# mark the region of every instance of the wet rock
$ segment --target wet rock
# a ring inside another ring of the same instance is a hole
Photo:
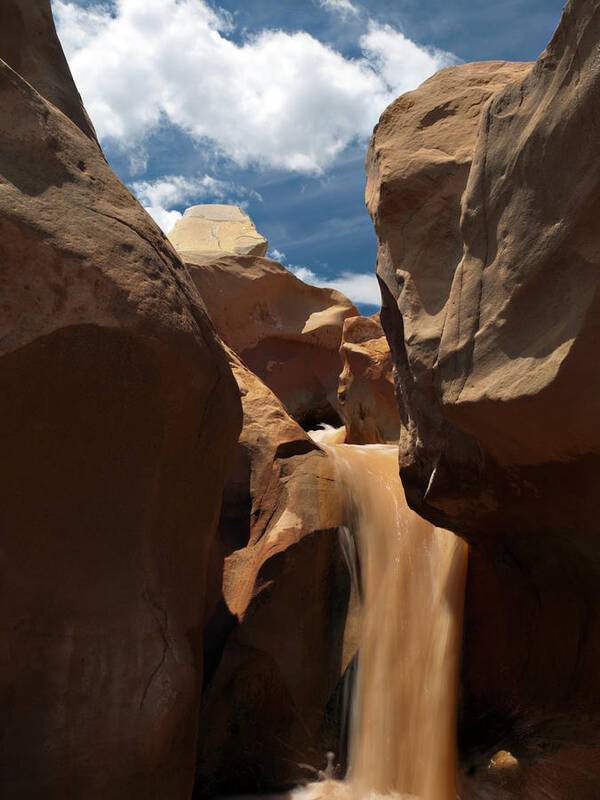
[[[244,411],[244,424],[228,485],[212,557],[209,614],[205,637],[206,686],[201,708],[196,797],[243,792],[279,791],[313,776],[304,765],[320,768],[328,749],[340,753],[342,675],[356,648],[355,620],[357,600],[354,596],[350,620],[346,620],[351,592],[350,581],[337,530],[344,522],[341,499],[331,460],[290,417],[274,394],[231,352],[231,364],[240,389]]]
[[[190,796],[194,773],[204,588],[209,548],[216,527],[223,484],[241,421],[238,391],[222,348],[182,262],[151,219],[108,167],[75,89],[53,27],[49,1],[19,3],[6,0],[0,13],[0,326],[0,435],[3,457],[0,505],[2,571],[0,688],[3,708],[0,741],[0,794],[5,798],[176,798]]]

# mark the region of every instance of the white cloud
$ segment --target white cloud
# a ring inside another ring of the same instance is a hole
[[[324,8],[340,13],[343,15],[349,15],[358,16],[360,13],[359,9],[350,2],[350,0],[319,0],[319,5]]]
[[[162,125],[173,124],[199,142],[244,167],[254,164],[316,174],[325,169],[350,142],[368,137],[381,112],[401,92],[415,87],[440,67],[452,61],[452,56],[418,47],[392,27],[372,24],[360,41],[364,57],[350,60],[306,32],[287,33],[280,30],[267,30],[239,45],[226,37],[232,23],[225,13],[211,8],[204,0],[115,0],[111,7],[99,3],[83,8],[70,0],[53,0],[58,30],[76,81],[98,133],[103,140],[111,139],[128,151],[138,150],[148,136]],[[328,5],[351,6],[350,0],[331,0]]]
[[[367,32],[360,39],[361,48],[391,91],[394,98],[405,92],[413,89],[423,81],[425,76],[429,76],[442,66],[446,66],[457,61],[449,54],[434,48],[423,48],[389,25],[380,25],[370,20]]]
[[[262,197],[258,192],[229,182],[217,179],[209,175],[193,178],[177,175],[168,175],[149,181],[136,181],[131,184],[132,189],[145,209],[150,214],[165,233],[169,233],[174,224],[183,215],[177,210],[172,210],[172,206],[186,206],[206,201],[213,202],[228,202],[245,208],[248,204],[248,197],[261,201]]]
[[[337,289],[355,303],[361,303],[380,306],[381,302],[380,290],[376,276],[372,273],[354,273],[346,271],[337,276],[330,279],[323,279],[307,267],[290,266],[290,270],[299,278],[305,282],[316,286]]]
[[[190,204],[210,197],[211,201],[222,200],[237,191],[249,194],[243,187],[236,187],[228,182],[219,180],[207,175],[196,178],[190,178],[180,175],[169,175],[150,181],[136,181],[130,185],[141,203],[153,206],[170,206]]]
[[[165,234],[169,234],[178,220],[182,218],[182,214],[176,210],[169,211],[162,207],[143,206],[145,209],[159,226]]]
[[[267,256],[276,260],[283,264],[287,263],[287,258],[285,253],[281,251],[276,248],[270,248],[267,253]]]

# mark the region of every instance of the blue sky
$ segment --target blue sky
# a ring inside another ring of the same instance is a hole
[[[364,207],[364,159],[370,131],[387,104],[446,64],[489,59],[534,60],[544,48],[560,18],[563,0],[310,0],[78,0],[52,0],[58,30],[77,83],[112,167],[167,231],[186,206],[199,202],[231,202],[243,205],[270,243],[271,252],[308,281],[337,286],[368,312],[368,303],[378,303],[378,292],[374,278],[376,247],[371,223]]]

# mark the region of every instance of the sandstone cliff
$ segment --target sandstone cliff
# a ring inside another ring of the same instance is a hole
[[[204,588],[209,548],[218,519],[222,488],[241,420],[238,392],[227,359],[182,262],[156,226],[108,167],[74,86],[54,30],[49,0],[23,3],[5,0],[0,11],[0,282],[0,435],[3,458],[0,507],[2,539],[2,658],[0,672],[3,711],[0,744],[0,793],[3,798],[176,798],[190,796],[194,773]]]
[[[600,95],[599,61],[600,6],[596,0],[570,0],[554,37],[535,65],[477,64],[443,70],[416,91],[397,100],[383,116],[369,148],[367,200],[379,238],[378,272],[384,290],[383,324],[392,348],[403,427],[400,439],[400,472],[410,504],[428,518],[467,537],[471,545],[466,611],[461,736],[462,756],[475,797],[489,796],[472,785],[491,779],[486,767],[495,750],[508,750],[516,757],[503,774],[507,784],[489,797],[595,797],[600,772],[597,745],[600,734],[597,668],[599,661],[598,579],[600,564],[595,506],[599,491],[598,387],[599,268],[597,214],[600,175],[597,155],[596,112]]]

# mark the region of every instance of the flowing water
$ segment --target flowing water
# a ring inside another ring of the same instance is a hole
[[[408,508],[398,473],[396,445],[342,445],[344,431],[330,429],[312,434],[334,459],[351,531],[359,555],[362,614],[358,675],[352,719],[348,775],[344,783],[327,780],[294,792],[298,800],[329,796],[371,797],[379,794],[430,800],[456,800],[456,707],[467,549],[459,538],[426,522]]]

